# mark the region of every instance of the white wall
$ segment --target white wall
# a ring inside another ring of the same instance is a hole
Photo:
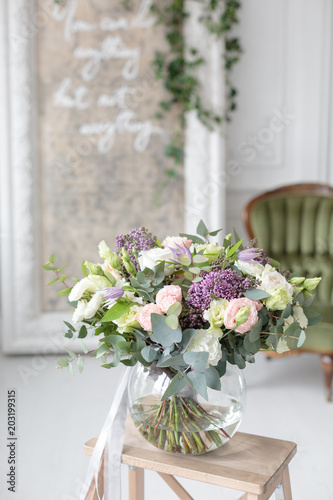
[[[233,76],[234,83],[239,90],[238,109],[228,130],[227,142],[228,154],[227,172],[230,176],[227,188],[227,228],[229,232],[234,226],[244,235],[240,213],[245,204],[254,196],[266,190],[290,183],[315,181],[322,182],[333,182],[333,174],[330,136],[332,132],[331,94],[332,82],[331,72],[332,52],[332,6],[329,0],[248,0],[243,2],[239,34],[244,50],[240,63],[235,68]]]

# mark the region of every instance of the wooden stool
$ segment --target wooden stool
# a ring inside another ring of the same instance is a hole
[[[281,495],[279,499],[292,500],[288,464],[296,453],[296,443],[237,432],[229,442],[217,450],[199,456],[187,456],[173,455],[156,448],[143,438],[137,430],[129,416],[127,423],[126,433],[122,457],[122,463],[129,465],[129,500],[144,500],[144,469],[156,471],[166,482],[181,500],[194,500],[172,475],[246,492],[238,500],[268,500],[277,488]],[[92,454],[97,438],[93,438],[84,444],[84,453],[88,455]],[[98,500],[94,481],[93,480],[88,492],[87,500]],[[101,463],[98,480],[100,496],[103,494],[103,467]]]

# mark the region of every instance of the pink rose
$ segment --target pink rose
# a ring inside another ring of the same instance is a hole
[[[232,299],[229,303],[226,309],[224,317],[224,324],[226,328],[231,329],[235,328],[236,324],[236,320],[235,317],[239,310],[246,306],[250,306],[249,316],[245,323],[238,326],[235,331],[242,334],[247,332],[251,330],[253,326],[257,323],[258,319],[258,311],[263,307],[260,302],[251,300],[245,297],[242,298]]]
[[[188,248],[189,249],[192,243],[192,240],[188,239],[185,237],[176,236],[172,237],[169,236],[165,238],[166,239],[162,242],[162,246],[171,248],[178,249],[177,245],[184,247],[184,246]]]
[[[182,299],[182,292],[180,287],[176,285],[166,285],[157,293],[156,298],[156,303],[164,313],[167,313],[169,307],[177,302],[181,303]]]
[[[158,314],[163,315],[161,308],[156,304],[152,303],[145,305],[136,315],[136,319],[140,324],[142,328],[146,331],[152,331],[151,314],[154,313]]]

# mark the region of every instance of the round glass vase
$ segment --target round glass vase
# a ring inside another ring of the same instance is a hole
[[[225,374],[221,379],[221,390],[215,390],[208,388],[208,401],[191,389],[188,385],[176,395],[169,397],[163,401],[162,396],[170,383],[172,375],[168,373],[166,368],[162,369],[153,364],[149,367],[138,364],[133,368],[128,387],[129,395],[129,411],[137,429],[151,444],[161,449],[172,453],[197,455],[214,450],[225,444],[236,432],[240,424],[245,409],[246,389],[244,378],[242,372],[237,366],[227,363],[227,369]]]

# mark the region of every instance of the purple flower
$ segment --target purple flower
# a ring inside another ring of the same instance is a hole
[[[170,259],[171,261],[175,263],[179,263],[179,258],[187,256],[191,261],[192,263],[192,255],[190,251],[185,244],[179,245],[178,243],[174,242],[174,243],[176,246],[176,248],[175,248],[168,246],[167,247],[177,258],[177,260],[173,259]]]
[[[133,249],[137,254],[144,250],[150,250],[150,249],[158,246],[157,238],[150,233],[146,228],[142,227],[141,228],[133,229],[127,234],[123,235],[116,236],[116,253],[121,256],[123,247],[126,250],[130,257],[131,261],[139,272],[140,269],[134,254],[132,253]],[[124,267],[123,269],[125,275],[128,275]]]
[[[124,290],[120,287],[107,287],[102,289],[102,291],[106,291],[108,292],[104,295],[104,299],[108,299],[107,300],[106,304],[109,309],[115,303],[116,299],[122,297],[124,293]]]
[[[261,257],[262,252],[260,249],[253,247],[255,248],[248,248],[239,252],[238,257],[239,260],[250,263]]]
[[[203,281],[196,283],[192,283],[189,289],[187,297],[187,303],[189,308],[188,315],[188,326],[197,328],[200,324],[203,325],[204,321],[202,316],[204,311],[209,308],[211,302],[215,299],[225,299],[229,301],[233,299],[242,297],[245,290],[253,287],[253,280],[239,276],[236,271],[229,269],[212,271],[203,275]]]

